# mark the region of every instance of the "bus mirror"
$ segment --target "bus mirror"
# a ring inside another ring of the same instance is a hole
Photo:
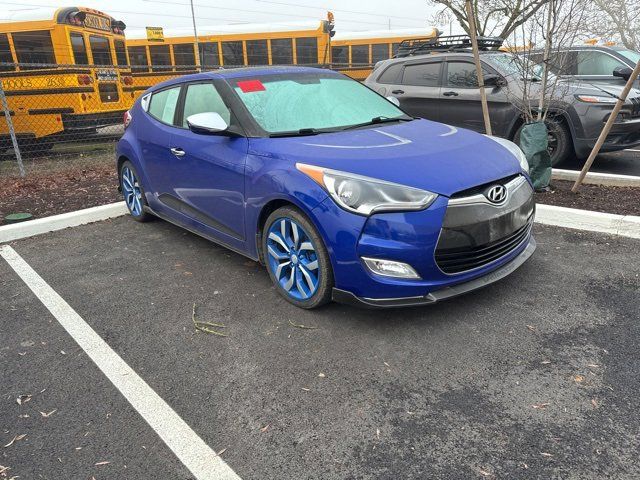
[[[191,131],[195,133],[207,134],[224,132],[228,129],[228,125],[222,117],[217,112],[205,112],[192,115],[187,118],[187,123]]]

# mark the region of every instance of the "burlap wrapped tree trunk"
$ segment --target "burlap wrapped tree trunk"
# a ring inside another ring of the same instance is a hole
[[[529,163],[530,170],[529,172],[535,189],[539,190],[549,186],[552,171],[550,155],[548,151],[548,132],[546,124],[542,121],[538,121],[525,124],[520,135],[520,147],[523,151]]]

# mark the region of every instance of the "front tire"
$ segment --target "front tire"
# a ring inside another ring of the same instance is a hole
[[[301,308],[310,309],[320,307],[330,301],[334,282],[330,259],[323,241],[314,225],[301,211],[293,207],[283,207],[270,214],[266,221],[263,231],[262,245],[263,259],[270,277],[279,293],[289,302]]]
[[[152,217],[149,213],[145,211],[146,203],[143,189],[137,172],[130,161],[125,161],[120,168],[120,184],[125,203],[133,219],[139,222],[144,222],[149,221]]]

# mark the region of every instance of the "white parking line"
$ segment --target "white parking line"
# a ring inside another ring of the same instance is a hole
[[[9,246],[1,246],[0,254],[43,304],[135,409],[198,480],[240,480],[240,478],[180,417],[103,339],[38,275],[14,249]]]

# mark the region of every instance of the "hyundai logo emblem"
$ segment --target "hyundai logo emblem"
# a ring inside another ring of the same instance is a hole
[[[505,201],[507,197],[507,190],[505,186],[501,185],[494,185],[488,189],[485,195],[489,201],[495,204],[499,204]]]

